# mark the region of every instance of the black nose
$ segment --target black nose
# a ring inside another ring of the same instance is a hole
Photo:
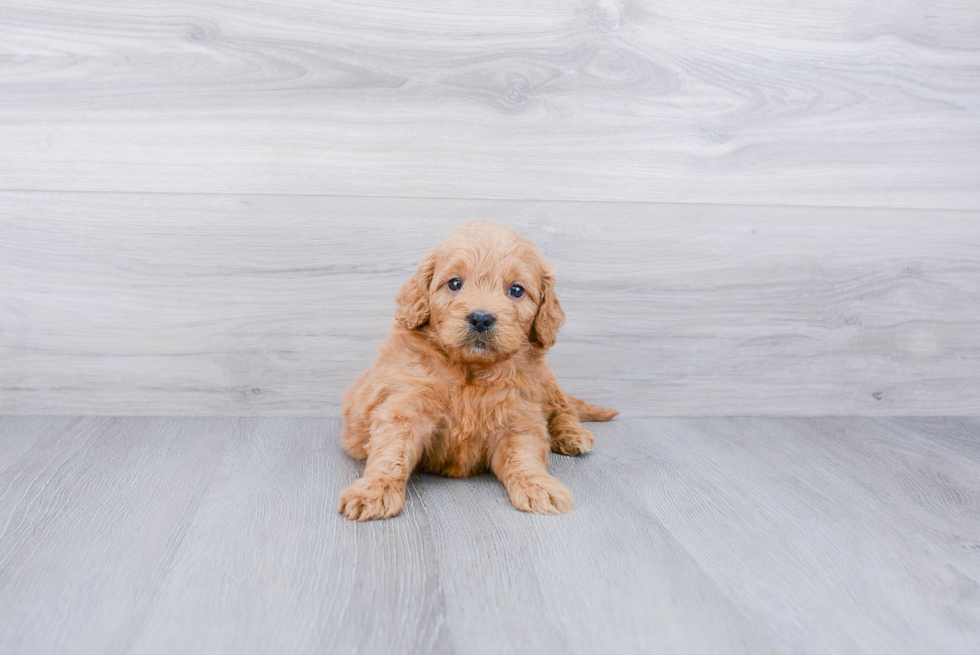
[[[478,333],[483,333],[490,329],[495,322],[495,317],[491,314],[480,311],[473,311],[468,317],[468,322],[471,328]]]

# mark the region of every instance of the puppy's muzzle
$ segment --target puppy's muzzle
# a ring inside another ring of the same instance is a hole
[[[471,329],[478,334],[482,335],[491,329],[496,321],[495,315],[482,311],[474,311],[467,316],[467,321]]]

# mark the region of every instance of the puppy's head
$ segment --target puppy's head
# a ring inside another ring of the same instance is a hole
[[[450,354],[464,362],[487,364],[506,358],[525,347],[548,349],[554,344],[558,330],[564,320],[564,314],[554,292],[554,272],[531,242],[505,226],[480,222],[471,222],[457,229],[424,257],[415,275],[402,287],[397,300],[396,320],[404,329],[415,330],[427,325],[431,338]]]

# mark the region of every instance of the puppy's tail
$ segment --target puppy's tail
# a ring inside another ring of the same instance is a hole
[[[576,410],[578,417],[580,421],[608,421],[620,413],[616,410],[610,409],[597,406],[590,404],[583,400],[570,396],[566,395],[567,399]]]

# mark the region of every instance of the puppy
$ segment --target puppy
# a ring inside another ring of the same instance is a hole
[[[407,480],[415,467],[454,478],[475,475],[490,469],[506,488],[513,506],[524,511],[545,514],[571,512],[574,502],[569,488],[547,473],[548,451],[574,456],[589,451],[595,439],[579,420],[607,421],[619,413],[565,395],[544,359],[566,317],[554,293],[554,271],[529,240],[501,225],[473,221],[455,230],[423,258],[415,275],[403,286],[397,298],[396,323],[380,349],[374,366],[344,393],[342,445],[351,456],[367,461],[363,476],[341,493],[339,511],[349,519],[361,521],[395,516],[403,509]]]

